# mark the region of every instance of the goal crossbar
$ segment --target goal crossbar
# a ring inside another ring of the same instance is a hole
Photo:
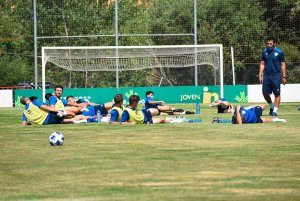
[[[224,96],[223,87],[223,48],[222,44],[211,44],[207,45],[179,45],[157,46],[81,46],[59,47],[42,47],[42,71],[43,95],[44,97],[45,85],[45,69],[47,63],[52,63],[61,68],[71,71],[113,71],[117,72],[121,71],[160,68],[179,68],[203,65],[210,65],[215,69],[220,71],[220,94],[222,98]]]

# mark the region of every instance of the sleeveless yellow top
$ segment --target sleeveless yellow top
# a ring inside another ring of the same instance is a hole
[[[117,110],[118,114],[119,114],[117,120],[115,121],[120,122],[123,110],[126,108],[122,105],[123,106],[119,107],[114,106],[111,110]]]
[[[55,105],[55,109],[60,110],[65,110],[64,104],[63,103],[61,99],[58,99],[56,96],[57,101]]]
[[[128,111],[129,115],[129,120],[127,121],[132,122],[136,122],[138,124],[143,124],[144,120],[144,115],[141,110],[135,109],[137,110],[132,110],[131,108],[127,108],[124,110]]]
[[[47,117],[49,113],[41,109],[37,106],[30,102],[29,105],[28,109],[25,109],[24,112],[23,112],[26,117],[28,121],[34,124],[42,125]]]

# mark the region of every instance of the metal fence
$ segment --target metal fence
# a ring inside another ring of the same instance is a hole
[[[33,10],[35,22],[34,27],[35,39],[36,84],[40,75],[40,51],[42,46],[109,46],[170,45],[213,44],[224,44],[224,65],[225,69],[224,84],[232,84],[232,59],[233,57],[236,71],[236,84],[251,84],[258,83],[257,78],[260,56],[266,37],[272,35],[278,39],[278,45],[285,51],[288,69],[288,75],[292,81],[299,82],[300,56],[300,2],[296,0],[287,1],[279,0],[270,1],[258,0],[138,0],[88,0],[84,1],[78,0],[32,0],[33,8],[23,8]],[[231,46],[235,52],[232,58]],[[33,17],[29,15],[23,17]]]

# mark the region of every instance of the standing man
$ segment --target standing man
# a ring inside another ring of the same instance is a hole
[[[280,85],[281,83],[285,85],[287,83],[286,74],[286,66],[284,54],[282,49],[276,47],[276,41],[274,37],[270,37],[266,39],[266,49],[265,47],[262,53],[258,78],[260,83],[262,83],[262,89],[263,95],[265,99],[268,103],[270,107],[269,115],[273,116],[277,116],[277,112],[279,107],[280,101],[280,92],[281,94]],[[274,104],[272,101],[270,95],[273,93],[275,97]]]

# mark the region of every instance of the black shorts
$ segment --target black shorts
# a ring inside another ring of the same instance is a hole
[[[94,109],[96,114],[95,114],[96,116],[98,109],[101,113],[102,116],[103,114],[103,116],[108,114],[107,110],[106,109],[104,104],[99,104],[95,106],[94,105]]]
[[[63,118],[57,116],[57,113],[53,112],[49,112],[49,118],[47,124],[61,124],[61,123],[63,119]]]

